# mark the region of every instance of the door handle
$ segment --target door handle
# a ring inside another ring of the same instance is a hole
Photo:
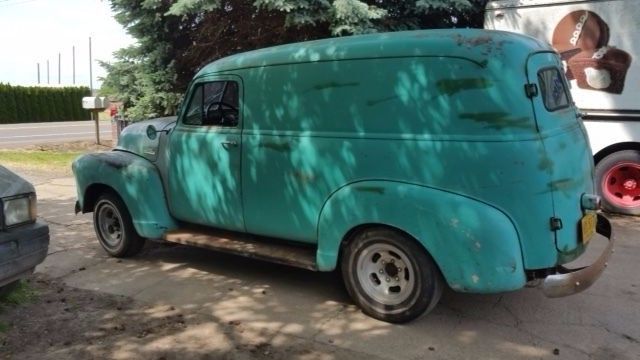
[[[232,147],[236,147],[238,146],[238,142],[236,141],[224,141],[221,143],[223,147],[227,148]]]

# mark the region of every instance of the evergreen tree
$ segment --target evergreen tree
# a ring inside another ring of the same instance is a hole
[[[116,14],[116,18],[137,41],[136,45],[119,50],[115,55],[116,62],[100,64],[108,71],[102,90],[124,102],[127,116],[137,119],[174,113],[181,97],[194,73],[206,63],[231,54],[278,44],[330,37],[385,31],[450,27],[482,27],[484,0],[235,0],[111,0],[111,5]]]

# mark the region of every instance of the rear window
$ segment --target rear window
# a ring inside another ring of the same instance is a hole
[[[570,103],[567,87],[558,68],[553,68],[542,69],[538,73],[538,79],[544,104],[547,110],[551,112],[569,107]]]

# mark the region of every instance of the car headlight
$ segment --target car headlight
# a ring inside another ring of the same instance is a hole
[[[35,193],[26,194],[4,198],[0,199],[2,214],[1,218],[2,222],[1,227],[6,228],[25,223],[31,222],[35,222],[37,217],[37,206],[36,208],[37,201]]]

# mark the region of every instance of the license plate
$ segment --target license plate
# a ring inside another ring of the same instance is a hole
[[[582,235],[581,239],[583,244],[587,244],[595,233],[596,229],[597,215],[594,213],[587,213],[581,220],[581,235]]]

